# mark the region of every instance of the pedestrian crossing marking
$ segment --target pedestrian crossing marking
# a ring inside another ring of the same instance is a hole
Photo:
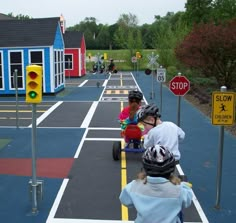
[[[122,90],[124,89],[120,90],[106,90],[105,89],[104,94],[127,94],[127,96],[129,91],[127,90]]]

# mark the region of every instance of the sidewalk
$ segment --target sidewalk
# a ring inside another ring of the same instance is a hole
[[[219,131],[219,127],[211,125],[211,120],[194,107],[182,97],[181,104],[181,112],[180,125],[186,133],[186,137],[180,148],[182,156],[181,161],[181,165],[184,172],[188,177],[189,181],[192,182],[194,192],[200,203],[210,223],[220,223],[224,222],[231,223],[235,222],[236,216],[236,193],[235,189],[236,183],[236,174],[234,165],[236,157],[236,138],[227,132],[225,132],[224,141],[223,163],[221,196],[220,205],[220,210],[216,210],[214,207],[216,202],[216,180],[219,151],[218,152]],[[162,120],[169,120],[177,123],[177,98],[163,83],[162,114]],[[150,99],[151,87],[146,86],[152,86],[152,78],[142,73],[140,73],[136,80],[149,103],[153,102],[159,104],[160,102],[160,84],[154,79],[154,87],[155,99]]]

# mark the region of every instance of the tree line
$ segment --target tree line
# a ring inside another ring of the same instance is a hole
[[[121,14],[116,23],[112,25],[97,24],[96,18],[92,17],[88,17],[83,21],[76,25],[67,29],[70,30],[78,30],[84,32],[87,49],[129,49],[131,54],[142,49],[157,49],[159,53],[159,63],[166,67],[182,67],[190,69],[191,71],[207,77],[215,77],[219,85],[225,85],[229,88],[232,88],[233,84],[236,80],[236,61],[235,57],[236,53],[236,0],[187,0],[184,12],[176,12],[178,13],[169,12],[164,16],[155,15],[155,21],[151,24],[138,25],[138,17],[133,14]]]
[[[135,55],[135,52],[145,49],[157,49],[159,56],[158,62],[165,67],[174,67],[178,69],[189,69],[192,73],[196,72],[198,75],[208,77],[215,77],[219,85],[225,85],[231,89],[236,79],[236,1],[234,0],[187,0],[185,7],[185,11],[176,13],[168,12],[165,16],[155,15],[153,24],[148,24],[138,25],[138,17],[132,13],[126,14],[121,14],[116,23],[112,25],[102,24],[98,23],[95,17],[87,17],[78,24],[67,28],[67,30],[74,31],[80,31],[84,33],[87,49],[111,50],[112,49],[128,49],[131,55]],[[17,19],[30,19],[28,16],[18,15]]]

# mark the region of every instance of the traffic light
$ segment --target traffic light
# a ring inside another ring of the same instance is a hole
[[[91,53],[89,53],[88,55],[89,61],[91,58]]]
[[[145,74],[147,75],[150,75],[152,71],[148,68],[145,70]]]
[[[36,104],[41,102],[42,100],[42,66],[36,65],[30,65],[26,67],[26,103],[31,103]]]
[[[136,52],[136,57],[137,59],[141,59],[142,57],[141,53],[140,52]]]

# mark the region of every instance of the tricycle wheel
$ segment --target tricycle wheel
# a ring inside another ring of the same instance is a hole
[[[119,141],[115,141],[117,142],[113,142],[113,148],[112,153],[114,161],[115,160],[119,160],[120,159],[121,147],[121,142]]]

